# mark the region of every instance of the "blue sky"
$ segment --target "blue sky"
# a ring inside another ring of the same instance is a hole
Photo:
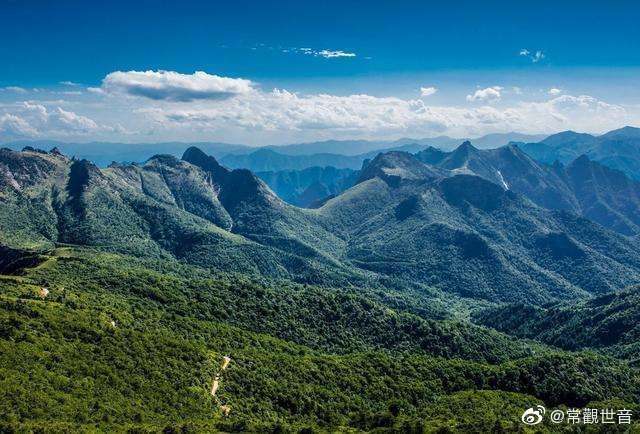
[[[168,139],[241,141],[256,144],[331,138],[468,135],[516,129],[527,132],[549,132],[572,128],[596,132],[639,121],[640,73],[640,5],[634,2],[546,1],[525,2],[329,1],[303,2],[141,1],[119,2],[0,0],[0,138],[62,138],[75,141],[92,140],[152,141]]]

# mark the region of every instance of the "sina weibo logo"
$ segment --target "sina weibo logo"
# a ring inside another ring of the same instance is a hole
[[[542,422],[545,412],[545,408],[539,404],[538,406],[529,408],[523,413],[521,419],[524,424],[529,425],[536,425]]]

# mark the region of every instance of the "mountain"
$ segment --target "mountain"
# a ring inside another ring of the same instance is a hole
[[[640,260],[635,243],[571,213],[545,210],[498,184],[463,173],[476,167],[468,157],[479,152],[467,143],[443,159],[442,167],[434,168],[408,153],[394,152],[379,155],[360,172],[357,184],[313,211],[289,206],[276,196],[266,184],[246,169],[229,170],[195,147],[188,149],[181,161],[171,156],[155,156],[143,165],[116,164],[102,170],[85,160],[70,160],[57,153],[1,151],[0,157],[4,174],[1,243],[8,247],[50,247],[58,243],[100,247],[126,253],[157,257],[173,257],[202,266],[224,269],[244,269],[255,274],[312,282],[352,282],[396,280],[400,286],[429,287],[467,297],[496,301],[525,300],[537,303],[584,294],[610,291],[640,280]],[[511,147],[491,153],[510,153]],[[465,170],[455,169],[453,164],[464,164]],[[510,173],[505,172],[506,182],[511,182]]]
[[[44,140],[46,141],[17,141],[4,144],[8,149],[19,150],[27,146],[34,149],[49,149],[56,148],[65,155],[72,156],[78,159],[86,159],[100,167],[106,167],[113,162],[143,162],[155,155],[160,154],[172,155],[176,157],[181,157],[185,150],[192,146],[196,146],[209,154],[219,158],[229,154],[242,154],[252,152],[255,148],[243,145],[211,142],[199,142],[195,143],[177,142],[147,143],[118,143],[106,142],[72,143]]]
[[[432,148],[427,149],[416,154],[416,158],[431,166],[448,170],[454,173],[463,173],[477,175],[514,192],[524,195],[538,205],[549,209],[569,211],[588,218],[606,227],[626,235],[640,235],[640,183],[628,178],[621,172],[611,169],[584,156],[576,159],[566,166],[558,163],[551,166],[536,161],[521,150],[519,146],[513,145],[491,150],[480,150],[472,146],[470,142],[466,142],[455,150],[449,153]]]
[[[637,242],[569,212],[547,210],[511,190],[471,172],[489,172],[496,160],[524,164],[511,148],[496,150],[492,160],[468,143],[451,153],[428,149],[421,157],[443,162],[428,164],[407,152],[380,153],[362,168],[354,185],[316,209],[301,209],[285,203],[262,180],[247,169],[229,169],[195,146],[186,150],[181,158],[158,154],[142,164],[115,163],[104,169],[56,151],[0,149],[0,432],[331,432],[518,431],[523,409],[533,405],[583,408],[634,407],[640,398],[640,371],[628,363],[635,358],[632,346],[611,356],[557,349],[545,343],[541,334],[527,340],[469,321],[488,309],[503,309],[507,303],[523,303],[540,313],[553,304],[570,307],[640,283],[640,256]],[[625,303],[614,303],[603,312],[615,321],[616,309]],[[226,371],[219,367],[225,356],[231,359]],[[322,191],[314,180],[306,190]]]
[[[454,138],[446,136],[439,136],[430,138],[403,138],[389,141],[379,140],[331,140],[297,144],[270,146],[268,148],[282,154],[289,155],[303,155],[327,153],[354,156],[362,154],[379,153],[377,152],[397,151],[416,152],[428,146],[444,149],[451,149],[466,139]],[[543,140],[547,135],[533,135],[511,132],[509,133],[498,133],[490,134],[473,139],[474,144],[480,148],[484,149],[501,147],[511,142],[535,142]]]
[[[57,153],[0,151],[0,167],[4,177],[0,187],[3,203],[0,213],[0,245],[34,248],[50,248],[58,243],[101,247],[127,253],[161,258],[170,256],[207,266],[226,269],[241,267],[250,272],[275,276],[307,275],[311,279],[318,280],[322,269],[328,266],[340,274],[342,267],[328,254],[342,242],[314,222],[314,217],[281,201],[264,183],[247,170],[228,170],[200,151],[193,148],[186,151],[184,162],[171,156],[156,156],[143,165],[114,164],[103,170],[85,160],[71,160]]]
[[[301,170],[290,170],[270,172],[257,172],[256,176],[263,180],[279,197],[290,204],[302,207],[307,207],[331,195],[337,195],[355,184],[357,177],[357,171],[350,169],[338,169],[330,167],[312,167]]]
[[[426,146],[433,146],[447,148],[459,143],[460,139],[457,139],[446,136],[439,136],[432,138],[423,138],[419,139],[407,138],[403,138],[395,140],[330,140],[296,144],[267,146],[264,148],[272,150],[280,154],[295,156],[299,156],[317,154],[335,154],[349,156],[357,156],[365,154],[371,154],[375,155],[386,150],[400,150],[405,147],[415,147],[422,148]]]
[[[596,224],[565,211],[549,211],[538,207],[525,198],[479,177],[463,174],[442,178],[408,154],[400,158],[383,154],[370,163],[361,175],[360,183],[336,198],[329,200],[319,211],[335,225],[342,228],[348,240],[346,254],[350,261],[362,268],[379,273],[426,284],[465,296],[493,300],[524,299],[531,303],[558,298],[571,298],[581,294],[606,292],[633,282],[638,278],[635,241],[608,231]]]
[[[190,142],[128,143],[104,142],[73,143],[50,140],[17,140],[4,143],[3,146],[15,150],[20,150],[25,147],[36,149],[49,149],[56,148],[66,155],[88,160],[100,167],[106,167],[112,162],[143,162],[158,154],[164,154],[181,157],[185,150],[192,146],[197,147],[208,154],[220,159],[228,155],[247,155],[260,149],[273,151],[277,154],[291,156],[312,156],[317,155],[318,163],[297,163],[286,167],[270,168],[258,167],[256,162],[236,162],[232,159],[224,162],[230,167],[239,168],[248,168],[255,171],[294,170],[317,166],[331,166],[342,168],[341,164],[321,163],[335,157],[324,154],[333,154],[343,156],[359,156],[359,162],[345,166],[356,170],[365,158],[372,158],[380,152],[398,150],[417,152],[428,146],[450,149],[463,140],[444,136],[419,139],[404,138],[396,140],[334,140],[284,145],[270,145],[259,148],[245,145],[214,142]],[[480,147],[496,147],[504,145],[511,141],[532,142],[542,138],[542,136],[532,136],[515,133],[491,134],[473,140]],[[337,159],[335,161],[349,161]],[[268,158],[269,154],[263,154]]]
[[[619,170],[634,179],[640,180],[640,128],[624,127],[599,136],[594,136],[587,134],[581,134],[569,131],[553,135],[538,143],[528,143],[521,145],[523,150],[537,160],[546,163],[552,163],[556,160],[566,164],[584,154],[592,160],[611,168]]]
[[[244,168],[256,172],[268,172],[290,170],[302,170],[311,167],[327,167],[329,166],[340,169],[360,169],[364,157],[358,156],[349,156],[334,154],[290,155],[281,154],[269,149],[261,149],[246,155],[227,155],[221,159],[221,163],[232,168]]]
[[[538,142],[543,140],[549,136],[545,135],[536,135],[513,132],[507,133],[496,133],[490,134],[476,138],[470,139],[475,146],[480,149],[492,149],[504,146],[512,142]],[[456,145],[462,141],[463,140],[459,140]]]

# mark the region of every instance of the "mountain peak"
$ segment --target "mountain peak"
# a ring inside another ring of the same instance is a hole
[[[640,138],[640,128],[630,126],[626,126],[619,129],[613,130],[606,133],[601,136],[601,138],[612,139],[636,139]]]
[[[596,137],[590,134],[586,133],[580,133],[570,130],[565,131],[557,133],[549,136],[540,142],[541,143],[552,146],[561,146],[581,144],[586,143],[590,143],[596,140]]]
[[[398,151],[390,151],[392,152],[382,153],[377,156],[362,170],[358,183],[377,177],[383,180],[388,184],[395,187],[399,186],[402,181],[411,180],[423,180],[429,178],[436,178],[441,175],[430,167],[423,163],[410,153]]]
[[[192,164],[200,168],[211,175],[213,181],[219,184],[223,183],[230,172],[227,168],[221,166],[213,156],[208,155],[198,148],[194,146],[190,147],[183,153],[182,160]]]
[[[468,154],[479,150],[473,146],[471,142],[467,140],[468,141],[465,141],[454,150],[453,154],[459,153],[457,154],[463,153]]]
[[[459,146],[463,148],[468,148],[475,149],[469,140],[466,140]]]
[[[159,154],[153,156],[147,160],[146,164],[160,164],[173,167],[177,166],[181,162],[175,156],[166,154]]]

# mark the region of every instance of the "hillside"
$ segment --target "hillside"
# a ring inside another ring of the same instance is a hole
[[[466,142],[455,150],[449,153],[430,148],[416,154],[416,158],[432,167],[445,169],[455,173],[463,173],[477,175],[505,188],[523,195],[538,205],[552,210],[565,210],[584,217],[625,235],[640,235],[640,182],[630,179],[621,172],[609,168],[584,156],[574,160],[566,166],[559,163],[548,165],[536,161],[521,150],[519,146],[512,145],[492,150],[480,150]]]
[[[348,292],[290,286],[269,287],[232,276],[216,276],[205,270],[167,261],[152,263],[115,255],[66,248],[47,254],[40,266],[0,279],[0,315],[1,427],[5,429],[90,430],[197,431],[334,430],[339,427],[366,430],[378,428],[420,429],[429,415],[457,414],[455,426],[463,430],[465,426],[515,428],[511,415],[534,402],[583,406],[616,398],[632,407],[640,392],[640,376],[622,362],[589,354],[562,353],[465,324],[427,321]],[[231,415],[225,418],[207,390],[223,355],[232,356],[218,393],[221,402],[231,406]],[[452,424],[451,420],[437,418],[429,423],[431,428]],[[43,284],[51,290],[45,299],[37,296]],[[486,404],[481,413],[467,410],[481,402]]]
[[[635,180],[640,180],[640,128],[624,127],[599,136],[594,136],[587,134],[581,134],[569,131],[550,136],[538,143],[527,143],[521,146],[523,150],[537,160],[543,162],[551,164],[556,160],[566,164],[583,155],[610,168],[618,170]]]
[[[549,211],[537,207],[524,198],[476,176],[462,175],[442,179],[413,177],[416,172],[396,170],[407,177],[392,176],[386,181],[378,177],[366,180],[324,205],[319,211],[333,224],[344,228],[349,241],[345,251],[349,260],[361,268],[402,279],[427,284],[466,296],[497,300],[525,300],[531,303],[542,303],[546,300],[606,292],[636,281],[639,276],[634,241],[610,232],[599,226],[569,213]]]
[[[517,304],[494,308],[478,313],[475,318],[477,322],[520,337],[534,338],[555,346],[571,350],[590,348],[633,360],[637,364],[640,360],[640,356],[638,320],[640,316],[640,288],[636,287],[608,294],[570,306],[565,305],[538,307],[525,306]]]
[[[327,167],[312,167],[301,170],[289,170],[266,172],[255,172],[257,176],[262,180],[282,199],[290,204],[302,207],[307,207],[331,195],[335,196],[354,185],[358,176],[357,171],[350,169],[339,169],[329,166]]]
[[[381,154],[360,173],[359,183],[316,210],[305,210],[285,204],[257,177],[245,169],[229,170],[196,148],[190,148],[181,161],[169,156],[156,156],[143,165],[113,165],[103,171],[85,160],[70,160],[60,154],[2,151],[6,167],[1,243],[14,248],[50,248],[59,243],[98,247],[111,251],[157,258],[175,258],[195,265],[318,284],[364,284],[411,288],[424,292],[429,287],[467,297],[492,301],[526,300],[535,304],[589,294],[599,294],[640,282],[640,259],[636,241],[615,234],[572,213],[549,211],[500,186],[473,175],[454,175],[458,169],[441,169],[426,165],[410,154],[397,152]],[[473,149],[465,144],[445,160],[454,163]]]

